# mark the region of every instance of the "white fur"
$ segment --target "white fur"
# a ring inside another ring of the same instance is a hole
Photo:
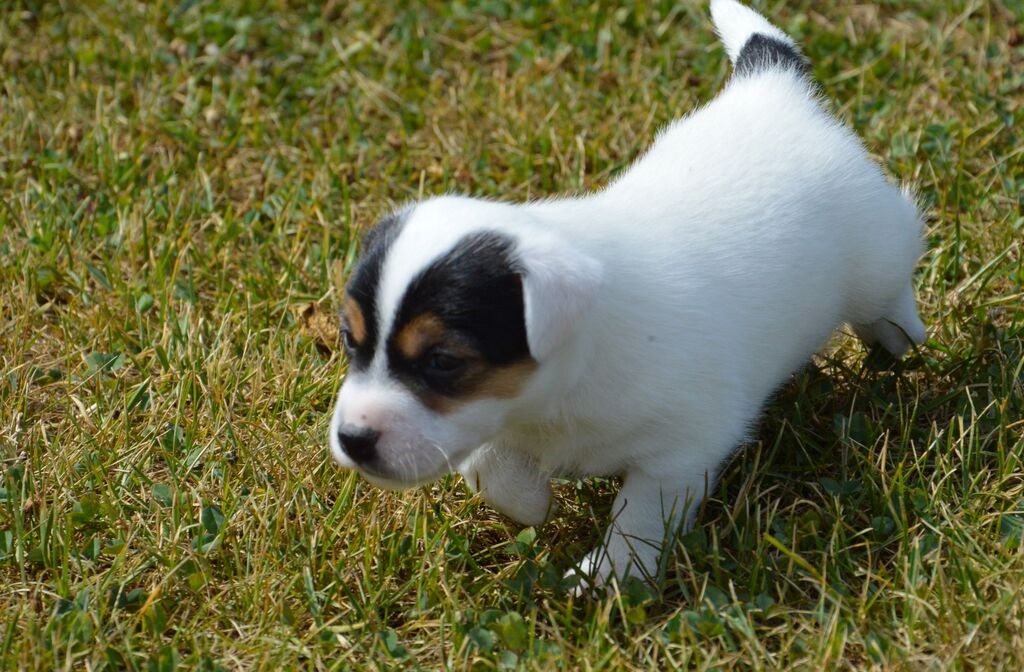
[[[691,520],[707,487],[735,448],[745,440],[766,398],[845,321],[867,342],[878,342],[898,356],[926,336],[914,304],[910,275],[921,250],[921,225],[914,204],[885,178],[854,135],[822,110],[812,86],[796,72],[778,70],[733,79],[711,103],[666,128],[646,154],[609,187],[589,195],[514,206],[450,196],[415,205],[385,264],[381,295],[382,320],[388,324],[411,277],[468,232],[493,229],[514,237],[525,272],[526,318],[531,352],[540,364],[519,397],[473,402],[449,416],[430,414],[394,388],[383,369],[372,369],[365,380],[349,380],[340,394],[331,431],[333,447],[337,426],[382,409],[396,438],[382,439],[408,475],[401,486],[433,478],[459,464],[468,484],[497,509],[524,523],[539,524],[551,509],[550,476],[623,474],[606,543],[584,559],[579,568],[601,585],[612,576],[653,574],[665,534]],[[711,3],[716,26],[733,61],[752,31],[793,42],[759,15],[731,0]]]
[[[733,0],[712,0],[710,9],[716,32],[721,40],[730,60],[735,63],[742,48],[751,34],[757,33],[777,39],[794,48],[799,49],[791,38],[755,11]]]

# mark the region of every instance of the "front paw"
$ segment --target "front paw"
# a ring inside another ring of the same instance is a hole
[[[657,554],[652,553],[640,558],[637,553],[621,554],[610,554],[606,547],[598,547],[587,554],[576,567],[571,568],[562,577],[567,580],[576,580],[576,584],[572,591],[573,595],[579,597],[587,596],[592,597],[608,590],[617,591],[622,583],[629,579],[636,579],[652,585],[656,582]]]
[[[500,475],[493,473],[485,474],[471,466],[460,471],[470,490],[479,494],[483,501],[504,515],[525,526],[539,526],[557,510],[557,503],[553,498],[550,483],[546,478],[534,474],[513,472]]]
[[[550,487],[515,493],[504,493],[499,497],[492,497],[493,493],[485,489],[480,493],[485,502],[504,515],[510,518],[521,525],[537,527],[541,526],[558,508],[557,502],[553,499]]]
[[[576,597],[594,597],[607,588],[610,582],[616,580],[610,563],[603,558],[606,554],[601,547],[595,549],[582,558],[576,567],[571,567],[562,578],[576,582],[570,593]]]

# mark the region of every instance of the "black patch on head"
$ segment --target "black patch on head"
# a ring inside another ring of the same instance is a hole
[[[348,294],[359,304],[364,318],[366,334],[364,340],[348,353],[351,365],[357,370],[366,368],[372,359],[379,336],[378,332],[379,316],[377,312],[377,296],[383,263],[391,246],[400,232],[405,219],[405,211],[387,215],[373,228],[366,233],[362,239],[360,259],[347,287]]]
[[[421,314],[430,313],[439,318],[447,331],[477,353],[487,365],[504,366],[529,359],[521,272],[513,257],[514,241],[506,236],[491,231],[466,235],[446,254],[434,262],[413,279],[401,301],[388,342],[388,365],[394,374],[412,388],[448,396],[458,395],[463,390],[458,376],[431,377],[427,363],[432,353],[427,352],[419,363],[404,360],[395,341],[395,335],[401,333],[402,327]]]
[[[809,62],[796,48],[778,39],[755,32],[747,41],[742,48],[735,64],[735,74],[740,75],[746,75],[757,74],[772,69],[791,69],[804,76],[809,74]]]

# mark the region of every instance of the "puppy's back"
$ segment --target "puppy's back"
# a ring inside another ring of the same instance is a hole
[[[664,357],[679,360],[661,368],[667,377],[699,367],[701,376],[733,370],[758,404],[787,374],[804,362],[842,321],[863,324],[894,318],[910,340],[920,342],[924,332],[914,310],[909,280],[921,247],[918,211],[901,190],[888,182],[855,135],[824,110],[816,86],[809,78],[807,61],[790,38],[749,9],[729,0],[713,2],[716,23],[737,72],[713,102],[666,128],[647,152],[612,185],[592,197],[546,208],[550,215],[562,208],[573,238],[609,263],[609,289],[604,294],[608,319],[646,333],[653,343],[665,343]],[[875,337],[899,355],[908,339]],[[626,357],[633,369],[646,364]],[[698,351],[701,360],[685,358]],[[618,258],[639,262],[616,264]],[[869,328],[861,332],[871,342]]]

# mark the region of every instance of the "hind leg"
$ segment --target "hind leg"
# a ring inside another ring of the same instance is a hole
[[[912,286],[908,285],[890,309],[884,312],[882,318],[866,323],[852,323],[855,333],[868,345],[879,344],[896,357],[901,357],[914,344],[922,344],[926,338],[926,330],[917,313]]]

